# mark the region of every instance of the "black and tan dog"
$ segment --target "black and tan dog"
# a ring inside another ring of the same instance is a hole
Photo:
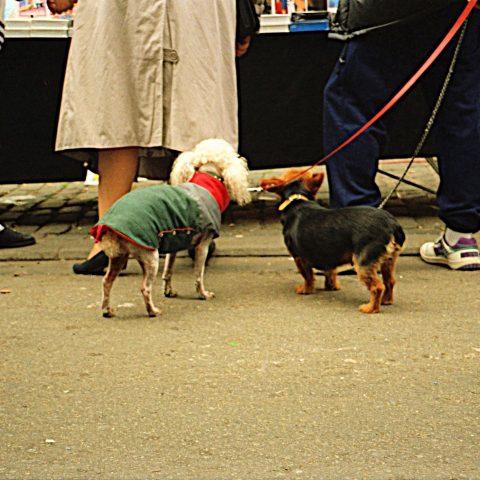
[[[263,189],[278,194],[281,198],[279,206],[285,244],[293,257],[300,273],[306,282],[295,289],[298,294],[310,294],[314,292],[314,268],[325,271],[325,290],[339,290],[340,286],[337,277],[337,268],[342,265],[353,264],[359,278],[367,287],[370,292],[370,302],[359,307],[363,313],[376,313],[380,311],[380,304],[389,305],[393,303],[393,290],[395,282],[395,265],[405,240],[404,231],[396,219],[388,212],[371,207],[357,206],[330,210],[321,206],[315,200],[315,196],[324,178],[324,174],[307,172],[296,169],[290,169],[280,178],[263,179],[260,184]],[[377,272],[380,268],[383,283]]]

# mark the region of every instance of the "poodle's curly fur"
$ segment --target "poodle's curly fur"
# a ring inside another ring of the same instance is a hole
[[[238,155],[230,144],[222,139],[213,139],[202,140],[192,151],[183,152],[179,155],[172,166],[172,171],[170,177],[170,184],[175,185],[188,182],[200,167],[206,167],[210,164],[215,167],[215,170],[219,170],[231,199],[235,201],[238,205],[245,205],[251,201],[251,196],[248,190],[248,168],[246,159]]]

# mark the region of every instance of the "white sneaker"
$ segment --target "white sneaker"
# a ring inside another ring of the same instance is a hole
[[[443,235],[437,242],[429,242],[422,245],[420,249],[420,257],[426,262],[432,264],[443,264],[454,270],[480,270],[480,258],[478,245],[474,238],[460,238],[456,244],[452,246],[448,245]]]

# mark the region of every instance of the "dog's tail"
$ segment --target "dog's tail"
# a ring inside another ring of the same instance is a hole
[[[397,244],[401,247],[403,247],[406,237],[405,233],[403,229],[400,224],[396,224],[394,228],[393,235],[396,244]]]

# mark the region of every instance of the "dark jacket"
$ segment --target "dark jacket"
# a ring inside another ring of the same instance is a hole
[[[365,33],[369,31],[412,19],[425,17],[435,11],[445,8],[454,4],[458,5],[462,3],[466,4],[466,0],[339,0],[338,10],[331,28],[331,37],[335,38],[346,39]]]

